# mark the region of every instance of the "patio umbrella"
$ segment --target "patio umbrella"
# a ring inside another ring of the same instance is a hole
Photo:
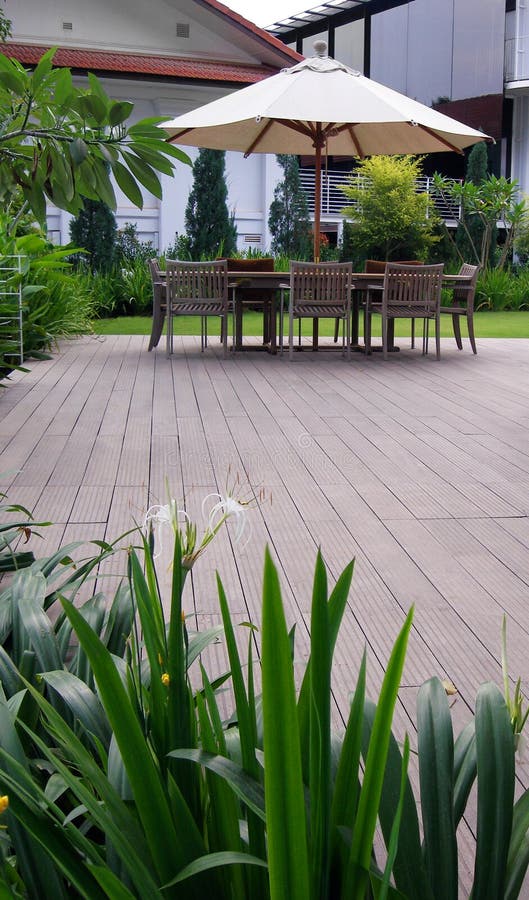
[[[419,154],[451,150],[461,153],[464,148],[482,140],[491,140],[486,135],[364,76],[342,63],[327,56],[327,44],[317,40],[314,45],[316,55],[261,81],[207,104],[166,123],[164,127],[173,143],[213,149],[242,151],[246,157],[252,153],[276,153],[315,156],[314,259],[319,259],[321,204],[321,176],[322,154],[363,157],[378,154]]]

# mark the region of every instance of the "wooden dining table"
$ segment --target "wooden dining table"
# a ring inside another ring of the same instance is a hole
[[[244,307],[256,303],[256,301],[244,301],[237,294],[237,288],[251,288],[270,292],[269,299],[263,302],[263,349],[273,354],[277,354],[277,315],[281,294],[289,289],[290,273],[283,271],[265,271],[249,270],[229,273],[229,287],[232,292],[234,308],[234,350],[244,349],[243,340],[243,319]],[[361,293],[369,289],[379,291],[383,290],[384,273],[352,272],[351,331],[351,350],[365,352],[365,346],[359,343],[359,322]],[[470,286],[471,276],[454,275],[444,274],[442,283],[449,288]],[[313,319],[313,337],[312,350],[317,351],[319,346],[319,319]],[[392,329],[390,330],[388,350],[396,351]],[[255,349],[255,343],[250,348]]]

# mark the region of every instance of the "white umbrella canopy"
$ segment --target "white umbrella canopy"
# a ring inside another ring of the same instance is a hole
[[[257,152],[315,155],[316,184],[314,238],[314,257],[319,258],[321,159],[323,151],[331,155],[364,157],[381,154],[421,154],[451,150],[458,152],[481,140],[491,140],[486,135],[370,79],[326,55],[327,45],[322,40],[314,43],[316,55],[270,77],[196,109],[164,124],[171,141],[180,144],[215,149],[240,151],[247,155]]]

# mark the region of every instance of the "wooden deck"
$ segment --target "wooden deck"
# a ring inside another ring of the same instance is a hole
[[[97,538],[114,539],[142,517],[150,504],[166,501],[166,479],[172,493],[199,519],[203,497],[240,479],[240,495],[246,499],[264,489],[267,499],[250,511],[251,537],[243,547],[231,544],[232,531],[226,528],[195,567],[187,605],[199,628],[218,620],[213,571],[220,569],[235,619],[259,621],[262,562],[265,543],[269,545],[280,569],[289,623],[297,622],[297,653],[301,659],[307,650],[312,573],[317,547],[321,546],[332,581],[354,555],[356,566],[350,605],[337,648],[334,678],[336,708],[344,714],[364,644],[368,646],[370,690],[377,690],[393,641],[411,604],[415,604],[415,616],[396,726],[413,728],[416,687],[434,673],[453,682],[459,691],[453,710],[456,731],[468,720],[478,685],[489,678],[501,685],[500,630],[503,612],[507,612],[510,671],[529,685],[529,340],[486,340],[478,343],[478,357],[444,340],[441,361],[405,349],[384,362],[380,355],[354,355],[348,364],[338,352],[299,353],[293,362],[250,350],[223,361],[216,342],[201,356],[198,338],[177,339],[174,358],[167,360],[162,348],[148,354],[146,337],[90,338],[64,343],[52,360],[30,363],[30,374],[16,375],[0,395],[0,487],[13,500],[34,509],[35,517],[54,521],[34,550],[41,555],[70,540]],[[116,573],[125,568],[122,555],[113,565]]]

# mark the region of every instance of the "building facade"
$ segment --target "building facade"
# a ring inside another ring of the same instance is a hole
[[[71,67],[77,84],[85,83],[87,70],[95,72],[112,98],[134,102],[133,119],[159,115],[169,119],[270,75],[299,61],[299,54],[215,0],[151,0],[150,5],[138,0],[89,0],[13,0],[5,0],[5,13],[12,23],[12,35],[3,52],[32,67],[48,47],[58,47],[54,64]],[[239,249],[269,246],[267,218],[279,170],[274,156],[243,158],[242,154],[227,153],[226,166],[230,208],[235,212]],[[144,190],[144,209],[138,211],[116,187],[118,228],[129,222],[136,223],[139,237],[161,250],[174,243],[175,233],[183,234],[185,209],[192,184],[192,169],[178,163],[174,177],[162,176],[163,203]],[[56,243],[68,243],[70,215],[52,207],[48,217],[49,234]]]
[[[492,136],[496,143],[488,149],[493,172],[518,179],[523,193],[529,194],[529,13],[520,0],[372,0],[329,0],[261,30],[216,0],[152,0],[150,7],[138,0],[91,0],[89,5],[80,0],[5,0],[6,13],[14,25],[7,52],[31,66],[50,45],[59,47],[55,64],[71,66],[80,84],[88,70],[95,71],[112,97],[134,101],[136,118],[152,115],[173,117],[292,65],[303,55],[312,55],[314,39],[326,39],[331,55],[387,85]],[[269,249],[268,212],[280,171],[274,156],[226,154],[229,207],[234,211],[240,249]],[[162,203],[145,192],[145,208],[138,212],[118,190],[118,226],[130,221],[137,223],[139,236],[161,250],[173,242],[175,233],[183,233],[185,208],[192,181],[191,168],[178,165],[174,179],[163,176],[164,199]],[[326,160],[331,179],[324,188],[335,201],[323,206],[323,227],[331,236],[340,230],[340,193],[334,186],[351,170],[352,160]],[[454,177],[464,177],[464,158],[448,153],[432,156],[426,163],[427,176],[437,169]],[[49,220],[50,233],[56,241],[69,241],[68,214],[51,209]],[[302,159],[303,176],[309,200],[313,197],[311,159]]]

